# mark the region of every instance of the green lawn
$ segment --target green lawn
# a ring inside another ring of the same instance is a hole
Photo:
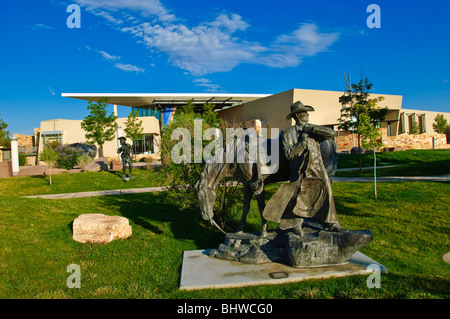
[[[0,298],[236,298],[450,298],[450,266],[441,259],[450,249],[450,183],[409,182],[405,183],[383,183],[378,186],[379,199],[374,200],[372,183],[335,183],[333,187],[340,223],[347,229],[370,229],[374,235],[374,240],[362,249],[363,253],[385,265],[390,273],[382,276],[380,289],[366,287],[367,275],[287,284],[187,292],[178,290],[183,251],[218,247],[224,235],[204,224],[197,210],[180,211],[172,204],[175,199],[169,192],[54,200],[21,198],[19,195],[101,189],[112,189],[125,184],[131,187],[157,186],[161,172],[136,171],[137,178],[127,184],[111,173],[88,173],[55,175],[55,184],[48,188],[44,179],[32,177],[1,179],[0,186]],[[83,244],[72,241],[71,223],[79,214],[98,213],[123,216],[129,219],[134,235],[126,240],[117,240],[109,244]],[[81,266],[81,289],[69,289],[65,283],[69,274],[65,271],[71,263]],[[260,223],[255,202],[253,201],[247,231],[258,230]],[[267,199],[277,190],[276,184],[267,187]]]
[[[0,179],[0,196],[16,195],[19,196],[66,193],[105,190],[136,188],[160,186],[164,185],[164,180],[165,176],[163,170],[158,169],[134,169],[132,175],[136,177],[126,182],[121,178],[123,172],[119,171],[85,172],[79,173],[65,173],[52,175],[52,185],[49,185],[49,176],[43,175],[8,178]]]
[[[377,176],[423,176],[450,175],[450,149],[444,149],[440,150],[410,150],[394,152],[377,153],[377,167],[393,165],[400,165],[397,167],[385,168],[377,170]],[[359,168],[359,155],[343,154],[339,154],[338,159],[338,168]],[[364,169],[361,175],[358,171],[340,171],[336,172],[335,176],[340,177],[373,177],[373,169]],[[374,162],[373,153],[362,154],[362,167],[373,167]]]

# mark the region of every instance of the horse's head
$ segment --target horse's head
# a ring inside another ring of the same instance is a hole
[[[213,209],[214,211],[214,205],[216,198],[216,194],[215,187],[210,184],[204,172],[202,172],[199,179],[196,184],[195,187],[200,206],[201,215],[204,220],[209,221],[213,219],[214,214]]]

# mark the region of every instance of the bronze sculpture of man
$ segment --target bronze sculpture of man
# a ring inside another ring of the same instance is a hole
[[[122,155],[121,156],[123,168],[123,179],[127,180],[132,177],[132,147],[130,144],[126,143],[126,138],[122,136],[118,138],[121,146],[118,149],[117,153]],[[127,177],[126,172],[126,168],[128,164],[129,170],[129,174]]]
[[[282,184],[266,205],[263,215],[266,219],[280,223],[280,229],[293,229],[296,234],[303,235],[302,226],[303,218],[311,218],[321,223],[329,230],[341,230],[337,217],[330,181],[323,163],[320,151],[320,143],[327,139],[333,139],[335,131],[327,127],[309,124],[309,112],[315,109],[311,106],[305,105],[298,101],[291,105],[290,111],[285,120],[295,119],[295,124],[284,131],[281,138],[282,149],[289,163],[290,175],[290,183]]]

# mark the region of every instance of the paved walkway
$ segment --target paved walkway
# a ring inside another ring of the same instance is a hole
[[[355,171],[361,169],[358,167],[354,168],[347,168],[337,169],[337,171]],[[378,171],[378,169],[389,168],[403,166],[401,165],[387,165],[385,166],[378,166],[376,167]],[[362,171],[363,170],[373,169],[374,167],[372,166],[370,167],[362,167]]]
[[[166,189],[163,187],[148,187],[144,188],[125,189],[113,190],[94,191],[84,192],[69,193],[55,194],[36,195],[28,196],[23,197],[30,198],[58,199],[81,198],[86,197],[101,196],[116,195],[133,194],[151,192],[156,192],[163,191]]]
[[[439,181],[443,182],[450,181],[450,175],[448,176],[420,176],[398,177],[377,177],[376,180],[378,182],[383,182],[404,181],[402,182],[409,181],[409,182],[416,181],[433,181],[431,182]],[[332,177],[332,182],[373,182],[373,177]]]
[[[165,187],[159,186],[161,187],[150,187],[129,189],[109,190],[98,191],[80,192],[72,193],[52,194],[25,196],[23,197],[30,198],[58,199],[80,198],[98,196],[133,194],[142,193],[166,191]],[[377,177],[377,182],[410,181],[436,181],[441,182],[450,181],[450,176],[419,176],[413,177]],[[333,177],[332,180],[334,183],[339,182],[373,182],[373,177]]]

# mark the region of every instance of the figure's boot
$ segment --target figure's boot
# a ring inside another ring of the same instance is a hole
[[[293,229],[293,232],[297,235],[301,237],[305,236],[304,235],[302,227],[303,223],[303,219],[301,219],[296,225]]]

